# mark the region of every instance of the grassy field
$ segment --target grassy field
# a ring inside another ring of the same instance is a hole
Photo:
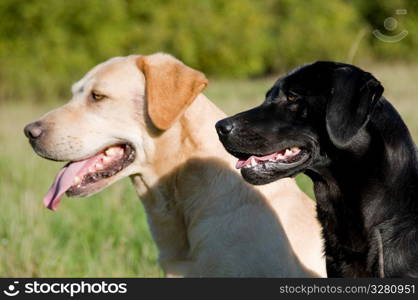
[[[65,100],[43,106],[27,104],[0,105],[0,276],[74,276],[134,276],[157,277],[163,275],[156,262],[157,252],[148,229],[143,208],[127,178],[108,188],[107,192],[83,199],[64,199],[59,211],[54,213],[42,207],[42,199],[62,163],[55,163],[42,159],[34,154],[22,132],[23,126],[55,106],[61,105]],[[367,66],[383,83],[386,89],[385,95],[392,101],[404,117],[417,141],[418,135],[417,101],[418,87],[418,66],[395,65]],[[255,105],[261,102],[268,87],[274,82],[274,78],[249,81],[238,81],[232,80],[212,81],[206,94],[230,115]],[[312,195],[311,184],[307,177],[298,177],[299,184],[308,194]]]

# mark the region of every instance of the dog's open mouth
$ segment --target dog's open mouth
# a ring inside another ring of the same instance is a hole
[[[66,193],[70,196],[75,196],[87,193],[102,182],[115,175],[132,163],[135,159],[135,151],[130,145],[126,144],[110,146],[98,153],[86,159],[80,161],[70,162],[60,170],[48,192],[44,199],[44,205],[51,210],[56,210],[63,194]]]
[[[241,170],[241,174],[247,182],[257,185],[266,184],[279,179],[287,177],[291,177],[302,171],[309,163],[311,156],[311,152],[305,147],[291,146],[266,155],[254,154],[248,154],[233,152],[229,152],[239,159],[236,164],[236,168]]]
[[[299,162],[305,155],[306,151],[299,147],[296,146],[288,148],[263,156],[238,154],[239,159],[236,164],[236,169],[247,168],[252,168],[270,163],[288,165]]]

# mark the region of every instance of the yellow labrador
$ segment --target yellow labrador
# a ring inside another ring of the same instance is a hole
[[[70,102],[25,127],[25,132],[37,154],[48,159],[69,162],[58,174],[44,200],[44,204],[52,210],[56,209],[63,194],[79,197],[93,194],[126,176],[130,177],[146,210],[151,231],[159,250],[159,263],[168,276],[259,276],[290,277],[325,276],[325,270],[319,224],[316,219],[314,203],[299,190],[293,179],[285,179],[273,184],[257,187],[246,184],[234,168],[234,158],[225,152],[216,135],[214,124],[226,116],[201,93],[208,83],[203,74],[188,67],[171,56],[164,54],[155,54],[148,56],[135,55],[113,58],[95,67],[72,87],[73,97]]]

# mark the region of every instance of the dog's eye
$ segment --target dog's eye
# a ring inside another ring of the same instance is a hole
[[[92,91],[91,94],[92,98],[96,101],[99,101],[105,98],[106,96],[102,94],[100,94],[94,91]]]
[[[287,95],[287,101],[292,102],[293,102],[299,99],[299,96],[294,93],[290,92]]]

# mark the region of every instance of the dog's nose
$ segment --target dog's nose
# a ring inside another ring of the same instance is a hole
[[[36,139],[40,137],[44,131],[42,125],[39,121],[28,124],[29,125],[25,126],[24,131],[25,135],[30,139]]]
[[[219,121],[218,121],[215,126],[218,133],[218,134],[223,136],[227,135],[231,133],[234,127],[233,122],[228,119],[224,119]]]

